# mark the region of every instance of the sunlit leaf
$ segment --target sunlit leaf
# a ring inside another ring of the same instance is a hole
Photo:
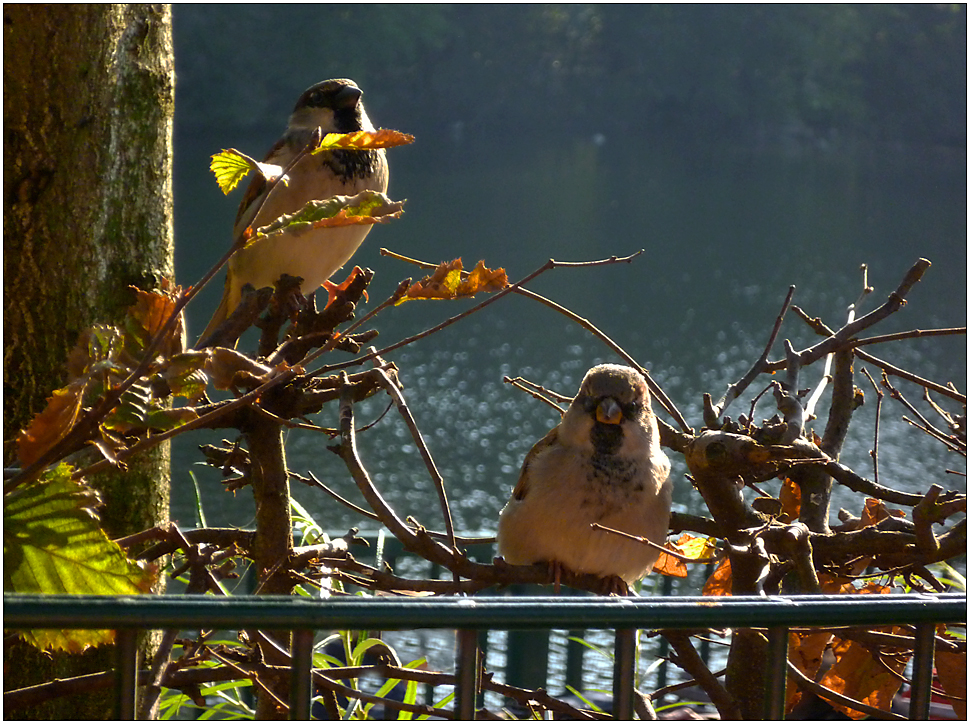
[[[449,262],[442,262],[432,274],[413,284],[398,304],[411,300],[422,299],[454,299],[474,296],[479,293],[499,291],[509,285],[505,269],[487,269],[483,261],[479,261],[472,271],[464,274],[461,258]]]
[[[327,279],[322,284],[328,295],[327,307],[329,307],[333,302],[341,293],[345,292],[357,281],[357,277],[365,272],[359,266],[355,266],[345,280],[339,284],[335,284]],[[363,291],[364,297],[368,299],[366,290]]]
[[[836,662],[826,673],[819,683],[827,688],[868,705],[889,712],[894,697],[901,684],[901,677],[912,652],[882,652],[881,663],[876,661],[866,646],[854,641],[835,637],[832,648]],[[867,718],[868,714],[834,702],[834,707],[853,719]],[[905,635],[905,630],[894,626],[890,632]],[[886,670],[887,666],[895,672],[897,676]]]
[[[161,377],[168,386],[172,394],[194,400],[205,391],[208,379],[204,371],[208,356],[204,351],[191,350],[176,355],[168,359],[160,373]]]
[[[250,171],[255,170],[260,173],[269,181],[276,180],[282,173],[283,169],[275,165],[258,162],[239,151],[235,149],[227,149],[212,156],[210,167],[215,176],[217,183],[224,194],[229,194]]]
[[[667,541],[663,547],[691,560],[702,560],[707,559],[715,553],[716,547],[714,539],[703,537],[698,537],[688,533],[684,533],[675,541]],[[687,576],[688,570],[685,562],[681,559],[662,552],[654,567],[654,572],[681,578]]]
[[[271,374],[272,368],[254,361],[247,356],[232,349],[217,347],[206,350],[207,357],[205,369],[216,389],[228,389],[247,380],[255,381],[265,379]]]
[[[319,145],[312,153],[316,154],[326,150],[339,149],[369,150],[395,147],[409,144],[414,141],[414,136],[393,130],[385,129],[379,129],[375,131],[360,131],[348,133],[329,133],[323,136]]]
[[[782,522],[790,523],[798,520],[800,513],[801,492],[798,484],[786,477],[779,493],[779,497],[782,507]]]
[[[664,552],[661,552],[652,569],[654,573],[681,578],[686,578],[688,574],[686,563],[679,559]]]
[[[101,528],[95,510],[101,504],[97,493],[81,483],[71,480],[71,467],[63,464],[46,473],[37,483],[18,487],[4,496],[4,560],[3,575],[5,592],[60,594],[131,595],[149,592],[152,580],[149,574],[125,556],[121,548],[107,537]],[[70,631],[40,630],[23,633],[24,638],[40,648],[78,652],[90,646],[111,641],[114,633],[107,631]]]
[[[732,579],[730,559],[726,557],[717,567],[706,582],[703,588],[702,595],[707,596],[727,596],[732,595]]]

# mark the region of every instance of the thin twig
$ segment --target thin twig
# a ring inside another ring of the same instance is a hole
[[[854,340],[850,343],[854,348],[894,341],[935,336],[967,335],[967,327],[954,327],[952,328],[939,328],[923,330],[919,329],[876,336]]]
[[[966,395],[958,392],[953,388],[922,378],[915,374],[902,369],[859,349],[855,349],[855,356],[860,360],[878,367],[888,374],[905,379],[927,389],[932,390],[965,405],[967,401]],[[794,304],[791,309],[798,314],[817,334],[826,335],[830,338],[836,334],[818,318],[812,318]],[[765,372],[774,372],[785,368],[785,361],[769,363],[765,368]],[[851,340],[845,344],[851,347]]]
[[[582,262],[563,262],[550,259],[544,267],[521,281],[499,292],[496,297],[508,292],[514,292],[545,305],[567,317],[597,337],[629,364],[643,375],[651,392],[667,413],[671,415],[684,432],[692,431],[684,417],[662,389],[639,363],[612,339],[589,321],[557,303],[530,290],[524,288],[524,284],[548,268],[561,267],[586,267],[623,262],[630,263],[644,251],[640,251],[622,258],[614,256],[608,259]],[[409,258],[382,248],[382,254],[425,268],[436,268],[436,265]]]
[[[644,537],[631,534],[602,525],[598,523],[591,523],[590,527],[596,529],[628,539],[642,544],[666,554],[672,557],[688,563],[712,563],[717,562],[721,559],[717,557],[705,558],[693,558],[679,553],[662,545],[660,545]]]
[[[796,288],[791,285],[773,326],[767,342],[761,355],[748,372],[736,383],[730,385],[724,395],[714,408],[715,416],[719,418],[731,403],[740,396],[743,392],[764,370],[770,351],[776,340],[786,313],[790,305]]]
[[[870,455],[873,461],[873,481],[877,486],[879,483],[878,455],[879,431],[881,415],[881,411],[884,395],[878,387],[873,379],[867,369],[863,368],[862,372],[870,382],[877,396],[875,415],[873,450],[870,450]],[[886,380],[885,373],[882,378]]]

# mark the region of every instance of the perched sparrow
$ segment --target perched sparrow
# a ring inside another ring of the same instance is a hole
[[[289,232],[259,241],[239,251],[230,258],[223,296],[218,309],[202,335],[203,340],[219,327],[240,302],[242,285],[250,282],[256,289],[273,285],[283,273],[303,278],[302,290],[310,295],[351,258],[369,231],[371,225],[354,225],[340,227]],[[255,230],[284,215],[296,212],[311,200],[322,200],[338,195],[353,195],[365,190],[387,191],[388,169],[384,150],[333,150],[305,156],[273,189],[259,173],[251,182],[238,210],[233,233],[236,240],[251,225]],[[305,148],[317,127],[325,134],[375,130],[361,102],[362,92],[351,79],[326,80],[309,88],[299,98],[283,135],[266,156],[264,162],[285,168]]]
[[[593,523],[645,538],[662,545],[667,534],[671,501],[670,462],[659,446],[659,431],[644,378],[634,369],[617,365],[599,365],[589,370],[562,420],[526,456],[520,477],[510,499],[500,515],[498,530],[498,551],[508,564],[523,565],[543,562],[576,572],[608,577],[617,576],[629,586],[650,571],[659,554],[655,548],[591,527]]]

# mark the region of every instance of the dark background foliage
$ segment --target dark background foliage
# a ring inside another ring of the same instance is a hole
[[[279,109],[293,103],[294,91],[319,80],[317,69],[342,68],[367,91],[372,114],[388,127],[407,128],[426,138],[431,134],[638,133],[680,133],[754,142],[785,136],[815,140],[846,136],[896,142],[966,146],[966,5],[610,5],[572,5],[254,5],[184,6],[175,10],[176,61],[180,83],[178,114],[185,128],[279,126]],[[308,69],[305,78],[291,78],[294,66]]]

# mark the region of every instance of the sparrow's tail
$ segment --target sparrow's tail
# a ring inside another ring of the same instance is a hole
[[[227,286],[220,303],[213,316],[199,338],[198,342],[196,346],[200,349],[209,345],[205,344],[210,336],[225,322],[229,314],[229,295]]]

